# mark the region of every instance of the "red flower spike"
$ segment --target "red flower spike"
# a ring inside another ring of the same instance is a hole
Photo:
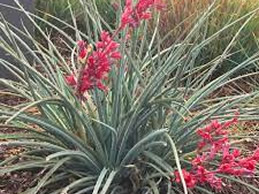
[[[223,137],[217,140],[215,140],[211,143],[220,150],[221,148],[222,150],[223,145],[227,144],[229,141],[228,137]]]
[[[227,128],[234,124],[238,123],[237,122],[238,112],[235,117],[231,120],[224,123],[219,123],[216,119],[209,124],[203,128],[197,130],[197,135],[201,137],[201,141],[197,145],[198,154],[203,153],[202,156],[198,155],[193,159],[191,163],[192,167],[190,171],[183,170],[184,178],[186,182],[188,187],[192,188],[197,184],[209,184],[213,188],[219,190],[223,187],[223,182],[221,178],[216,177],[216,173],[226,174],[228,175],[237,176],[252,175],[255,173],[256,165],[259,160],[259,148],[256,149],[254,153],[250,156],[241,158],[241,154],[242,155],[239,149],[231,149],[230,144],[231,146],[228,136],[228,132]],[[220,163],[218,167],[212,166],[210,162],[216,159],[216,155]],[[175,171],[175,182],[180,183],[179,171]]]
[[[123,29],[128,25],[133,28],[138,27],[141,21],[150,19],[152,16],[151,12],[147,11],[151,8],[154,8],[158,10],[159,11],[161,11],[163,7],[164,7],[162,2],[159,0],[140,0],[135,4],[137,5],[133,6],[132,0],[127,0],[126,3],[125,8],[121,17],[121,24],[120,29]]]
[[[79,91],[82,95],[85,91],[93,89],[95,87],[96,87],[101,90],[106,91],[109,89],[101,82],[107,78],[107,74],[108,74],[111,68],[112,63],[113,63],[121,58],[120,52],[118,51],[119,45],[117,42],[113,41],[109,33],[105,31],[103,31],[100,36],[101,40],[96,44],[96,50],[91,53],[88,57],[86,61],[86,66],[83,72],[82,81],[81,79],[80,84]],[[78,44],[80,48],[85,48],[85,43],[81,41]],[[81,49],[83,53],[84,49]]]
[[[211,132],[213,129],[212,125],[209,125],[205,127],[204,130],[206,132]]]

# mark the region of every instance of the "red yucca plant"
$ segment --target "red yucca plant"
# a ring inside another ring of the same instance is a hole
[[[4,20],[0,21],[0,31],[10,40],[0,39],[0,46],[21,65],[19,69],[14,63],[0,59],[1,64],[16,77],[16,81],[1,78],[0,83],[8,89],[3,95],[19,97],[24,99],[23,103],[14,106],[2,105],[0,111],[1,129],[14,130],[12,134],[0,133],[0,138],[8,141],[1,142],[0,146],[15,147],[23,147],[26,151],[0,162],[0,176],[18,171],[31,170],[35,176],[40,177],[25,192],[45,194],[55,193],[70,194],[92,194],[165,193],[212,192],[224,188],[225,184],[231,181],[243,184],[250,190],[259,191],[259,189],[243,180],[236,180],[234,176],[251,177],[257,174],[255,166],[258,159],[258,150],[245,156],[240,149],[232,147],[229,126],[237,122],[237,117],[230,121],[225,121],[233,117],[237,106],[240,110],[240,119],[245,120],[258,119],[258,111],[252,100],[258,96],[257,89],[245,94],[240,92],[230,96],[207,99],[213,92],[240,77],[231,78],[236,72],[257,62],[259,54],[257,53],[238,64],[234,69],[208,82],[208,78],[214,71],[217,64],[206,71],[196,66],[197,58],[205,45],[209,45],[215,36],[199,41],[204,26],[214,8],[213,4],[202,14],[190,33],[177,44],[171,44],[166,49],[162,46],[165,40],[159,32],[159,15],[154,15],[152,11],[163,12],[166,7],[161,6],[161,1],[155,0],[121,1],[115,6],[117,10],[116,28],[111,27],[99,12],[95,0],[80,1],[85,13],[86,32],[82,32],[78,29],[74,12],[70,9],[74,24],[69,24],[57,18],[52,18],[66,26],[74,33],[75,39],[55,25],[23,9],[18,0],[15,0],[19,8],[30,20],[47,43],[45,47],[25,30],[24,35],[31,40],[33,47],[28,46],[24,40],[17,35],[17,28]],[[61,34],[71,55],[70,60],[61,54],[58,48],[38,25],[38,21],[44,22]],[[149,22],[155,16],[157,24],[152,31],[148,30]],[[24,48],[34,59],[33,64],[25,57]],[[221,118],[204,127],[204,122],[215,119]],[[192,157],[192,161],[186,160],[186,156]],[[218,62],[225,63],[223,59]],[[225,27],[222,31],[229,29]],[[247,17],[252,16],[251,12]]]

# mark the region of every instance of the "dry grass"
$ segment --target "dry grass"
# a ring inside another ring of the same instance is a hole
[[[184,38],[185,36],[190,30],[199,16],[210,6],[213,0],[171,0],[167,2],[167,9],[163,12],[161,16],[161,21],[160,32],[163,36],[172,30],[171,35],[168,39],[168,45],[175,41],[180,37]],[[249,0],[218,0],[215,6],[217,8],[210,18],[208,29],[208,36],[216,32],[226,25],[230,22],[244,15],[250,11],[254,9],[259,7],[259,1]],[[259,37],[258,23],[259,19],[259,13],[250,23],[244,31],[248,31],[249,32],[257,37]],[[228,34],[233,36],[236,31],[236,28],[234,29],[228,30]],[[221,47],[225,47],[224,43]],[[241,26],[237,26],[238,29]],[[222,45],[222,42],[218,43]]]

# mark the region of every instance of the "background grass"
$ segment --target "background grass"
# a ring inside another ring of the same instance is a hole
[[[165,43],[165,47],[169,45],[173,42],[181,41],[195,24],[196,19],[200,17],[200,13],[205,11],[212,0],[186,0],[182,1],[170,0],[167,5],[167,11],[162,13],[160,27],[161,36],[168,34],[171,30],[171,34],[168,37]],[[258,50],[259,26],[259,14],[258,11],[236,38],[235,43],[228,52],[229,56],[223,65],[219,66],[215,74],[217,76],[235,67],[236,64],[250,56]],[[253,10],[257,9],[259,6],[259,2],[252,0],[220,0],[216,1],[216,8],[206,24],[206,34],[201,38],[206,38],[211,36],[220,30],[225,26],[243,16]],[[197,65],[201,65],[213,60],[222,53],[245,21],[241,20],[226,31],[220,33],[216,39],[212,43],[205,47],[198,58]],[[244,70],[246,71],[254,71],[258,69],[256,64],[249,69]],[[240,70],[240,74],[244,73]]]
[[[62,19],[62,21],[65,21],[71,24],[73,23],[73,19],[71,14],[71,10],[73,13],[73,17],[75,17],[79,29],[83,31],[86,30],[87,27],[85,19],[85,15],[84,8],[80,2],[80,0],[37,0],[36,2],[36,6],[37,14],[46,20],[60,27],[66,28],[68,26],[64,25],[61,25],[57,20],[50,16],[54,16],[57,18]],[[114,23],[115,19],[115,12],[116,6],[113,6],[113,1],[97,0],[96,0],[95,3],[97,7],[100,14],[104,19],[105,17],[105,21],[111,24]],[[39,24],[44,30],[44,28],[50,30],[50,27],[43,22],[39,22]]]

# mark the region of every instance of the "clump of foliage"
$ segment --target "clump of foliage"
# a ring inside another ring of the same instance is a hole
[[[228,125],[219,130],[223,121],[234,117],[238,106],[242,120],[258,119],[258,109],[247,105],[254,98],[259,95],[258,90],[245,94],[239,93],[235,95],[208,100],[209,95],[226,84],[241,77],[231,78],[236,72],[251,65],[259,60],[259,53],[255,53],[224,74],[208,82],[208,78],[216,68],[210,68],[208,72],[195,65],[197,58],[205,45],[209,45],[216,36],[209,37],[201,42],[198,41],[203,34],[203,27],[213,12],[213,4],[201,15],[197,23],[181,42],[173,43],[167,49],[161,46],[165,39],[160,37],[158,30],[159,24],[159,15],[156,19],[157,23],[150,40],[147,36],[149,19],[153,16],[152,11],[164,10],[159,0],[140,0],[135,2],[128,0],[124,3],[119,3],[118,16],[115,29],[100,15],[94,1],[81,2],[85,10],[84,18],[88,21],[88,28],[83,33],[78,29],[76,23],[72,26],[63,21],[74,33],[75,40],[56,25],[42,19],[36,15],[26,12],[17,0],[20,9],[34,24],[36,28],[48,44],[46,48],[26,31],[24,35],[34,43],[34,48],[29,47],[23,39],[16,35],[16,28],[2,20],[0,27],[9,40],[0,39],[0,46],[20,63],[20,67],[1,58],[1,64],[16,77],[17,81],[0,78],[0,83],[10,90],[8,94],[26,99],[24,103],[14,106],[0,106],[1,128],[17,128],[17,132],[11,136],[1,134],[1,138],[9,140],[0,144],[2,146],[22,146],[28,149],[19,155],[20,161],[16,156],[0,162],[0,175],[20,170],[38,170],[41,177],[37,184],[28,189],[27,193],[70,193],[76,194],[91,193],[95,194],[114,193],[163,193],[182,192],[187,193],[193,189],[209,193],[216,189],[197,183],[192,177],[190,155],[199,159],[197,144],[201,141],[205,142],[205,148],[211,150],[216,140],[208,135],[209,131],[201,130],[207,121],[217,118],[221,121],[213,123],[219,138],[224,138]],[[37,24],[37,20],[44,22],[63,36],[71,55],[70,60],[63,56],[49,37]],[[233,178],[233,174],[224,175],[224,181],[239,182],[251,190],[259,191],[254,185]],[[227,149],[228,141],[213,153],[220,154],[219,150],[224,148],[223,157],[233,154]],[[34,59],[32,65],[18,45],[23,45]],[[220,180],[221,172],[214,172],[213,179]],[[237,22],[235,21],[221,30],[218,34]],[[255,160],[258,155],[257,150],[254,154],[249,153]],[[225,62],[223,57],[214,67]],[[205,156],[201,162],[209,162]],[[217,156],[214,161],[220,161],[221,157]],[[190,185],[190,178],[196,183]],[[252,16],[253,11],[245,17]],[[253,175],[258,172],[254,168]],[[220,167],[220,163],[213,164]]]

